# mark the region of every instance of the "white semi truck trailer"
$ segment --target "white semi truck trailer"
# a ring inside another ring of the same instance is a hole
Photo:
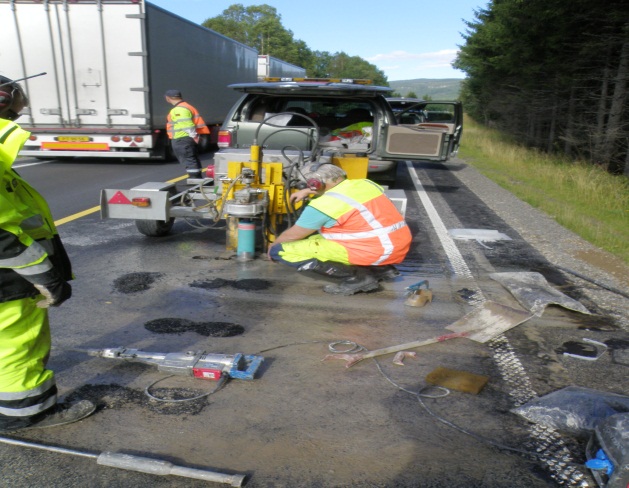
[[[171,107],[163,100],[166,89],[182,90],[184,98],[197,108],[212,131],[204,145],[215,143],[222,120],[240,95],[226,85],[258,80],[258,54],[256,50],[142,0],[0,0],[0,74],[12,79],[19,79],[43,72],[48,74],[22,81],[31,104],[22,113],[19,123],[33,134],[20,155],[42,158],[90,157],[123,158],[127,160],[170,159],[170,145],[165,130],[167,113]],[[305,76],[305,69],[272,58],[272,76]]]

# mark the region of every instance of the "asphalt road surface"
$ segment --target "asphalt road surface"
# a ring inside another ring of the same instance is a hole
[[[246,476],[247,487],[512,487],[597,486],[583,463],[589,430],[570,430],[527,421],[513,410],[569,387],[586,388],[595,396],[626,393],[629,301],[622,293],[629,285],[628,267],[583,241],[478,174],[462,160],[444,164],[400,163],[397,186],[408,196],[406,218],[414,236],[414,246],[400,269],[403,275],[374,293],[338,298],[322,292],[323,281],[262,259],[242,263],[225,250],[225,230],[177,221],[170,236],[155,239],[140,235],[131,221],[101,219],[93,212],[101,188],[128,188],[147,181],[166,181],[183,175],[177,164],[51,163],[23,167],[18,170],[48,198],[75,269],[74,298],[51,312],[53,350],[49,366],[56,372],[61,394],[69,399],[89,398],[99,406],[96,414],[78,423],[55,429],[15,433],[12,438],[94,454],[111,451],[169,461],[176,465]],[[0,444],[0,487],[190,487],[219,485],[180,476],[160,476],[98,465],[93,458]],[[214,382],[166,374],[149,365],[87,356],[85,349],[121,346],[157,352],[199,351],[263,355],[264,362],[253,381],[233,379],[214,394]],[[527,320],[485,343],[462,338],[418,348],[398,366],[391,354],[363,361],[347,369],[342,359],[321,359],[348,346],[337,341],[350,341],[371,350],[443,335],[446,327],[491,302],[526,312]],[[492,273],[541,273],[549,287],[588,309],[587,314],[551,304],[533,317]],[[427,375],[442,367],[486,377],[488,381],[479,393],[427,389]],[[424,307],[406,307],[407,287],[427,279],[434,299]],[[562,354],[566,344],[586,338],[600,343],[595,361]],[[488,231],[504,240],[463,238],[455,229]],[[179,400],[210,393],[200,400],[167,402],[148,397],[146,389],[159,399]],[[574,403],[568,395],[561,404]]]

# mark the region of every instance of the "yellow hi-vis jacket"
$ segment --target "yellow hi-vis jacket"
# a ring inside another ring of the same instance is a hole
[[[57,400],[57,388],[53,371],[45,368],[50,349],[50,334],[47,311],[36,306],[39,293],[31,281],[37,277],[54,275],[66,280],[72,279],[70,263],[56,230],[46,201],[11,168],[19,151],[30,134],[11,121],[0,119],[0,391],[0,425],[3,429],[27,426],[33,418],[54,406]]]
[[[70,262],[56,230],[50,210],[44,198],[11,168],[19,151],[30,134],[22,129],[14,122],[0,118],[0,170],[1,174],[0,193],[0,303],[27,297],[37,296],[39,292],[25,276],[45,273],[55,268],[60,277],[68,281],[73,277]]]
[[[210,131],[205,122],[196,109],[191,105],[184,101],[180,102],[171,109],[167,117],[167,131],[169,139],[178,139],[184,137],[191,137],[196,139],[199,134],[209,134]]]
[[[324,227],[318,231],[326,239],[331,240],[345,247],[347,251],[349,262],[354,265],[369,265],[374,266],[401,263],[410,249],[412,237],[404,219],[395,206],[384,193],[381,187],[372,181],[363,178],[343,181],[319,197],[312,200],[309,205],[336,220],[335,224],[328,228]]]

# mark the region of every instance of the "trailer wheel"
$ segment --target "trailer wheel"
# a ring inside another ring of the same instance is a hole
[[[173,226],[175,220],[176,219],[172,218],[167,221],[153,220],[137,220],[135,221],[138,231],[142,234],[151,237],[160,237],[168,235]]]

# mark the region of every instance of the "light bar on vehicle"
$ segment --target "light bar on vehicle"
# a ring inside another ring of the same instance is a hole
[[[339,78],[303,78],[281,77],[265,77],[262,81],[273,82],[317,82],[340,83],[353,84],[368,85],[372,84],[372,81],[368,79],[361,79]]]

